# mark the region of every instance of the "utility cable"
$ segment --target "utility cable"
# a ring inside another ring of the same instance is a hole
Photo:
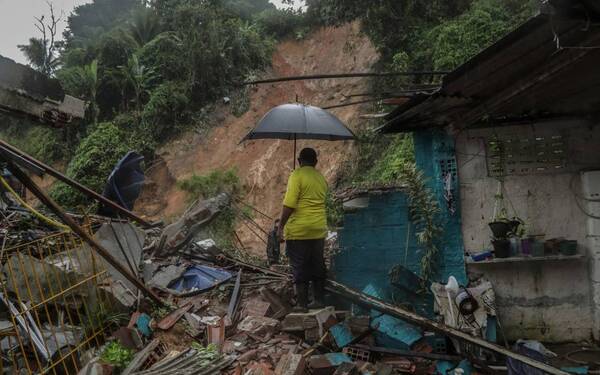
[[[72,230],[68,226],[63,224],[48,217],[44,215],[31,206],[22,199],[12,188],[4,178],[0,175],[0,182],[5,189],[14,196],[18,203],[24,207],[29,211],[36,217],[47,224],[66,231],[70,232]]]
[[[235,198],[236,201],[249,208],[259,214],[270,220],[274,220],[273,218],[266,214],[260,211],[253,206],[245,202],[238,198]]]

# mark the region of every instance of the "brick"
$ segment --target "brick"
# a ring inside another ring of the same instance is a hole
[[[306,364],[303,355],[299,354],[291,354],[289,353],[282,356],[275,370],[275,375],[303,375],[305,371]]]

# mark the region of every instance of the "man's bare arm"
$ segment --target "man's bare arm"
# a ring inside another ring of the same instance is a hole
[[[292,213],[293,213],[294,209],[286,206],[284,205],[282,209],[282,211],[279,225],[278,236],[282,242],[283,238],[282,233],[283,233],[283,229]]]

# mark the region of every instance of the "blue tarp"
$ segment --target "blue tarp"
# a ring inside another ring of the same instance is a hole
[[[103,193],[104,197],[129,210],[133,209],[134,204],[140,194],[145,178],[141,167],[141,163],[145,158],[134,151],[130,151],[119,161],[110,175],[106,186]],[[101,205],[98,213],[105,216],[117,216],[112,208]]]
[[[169,284],[168,288],[182,293],[197,292],[209,289],[228,280],[233,276],[230,272],[223,270],[203,265],[195,265],[188,268],[182,276]]]

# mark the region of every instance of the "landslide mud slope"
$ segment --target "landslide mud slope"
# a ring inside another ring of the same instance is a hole
[[[292,169],[293,143],[289,141],[269,140],[260,140],[239,144],[240,140],[251,130],[264,114],[276,105],[297,101],[318,106],[338,104],[344,101],[344,95],[365,91],[366,80],[348,79],[290,82],[256,86],[251,89],[249,111],[239,118],[230,114],[231,109],[226,106],[217,109],[213,119],[216,124],[207,134],[190,132],[163,147],[159,152],[161,160],[150,169],[147,175],[147,184],[134,210],[151,218],[164,218],[168,220],[181,214],[187,206],[186,196],[176,185],[176,181],[194,174],[204,174],[216,169],[237,168],[239,176],[244,185],[244,201],[273,217],[278,216],[287,179]],[[369,71],[378,58],[377,53],[368,39],[359,33],[359,25],[355,23],[337,28],[324,28],[314,32],[302,41],[286,41],[279,44],[273,56],[272,67],[265,73],[264,77],[339,72]],[[344,159],[352,150],[352,142],[307,141],[298,141],[298,149],[307,146],[316,148],[320,156],[318,167],[330,182],[334,181]],[[264,244],[241,223],[236,232],[248,250],[255,254],[264,254]],[[352,128],[356,128],[360,122],[360,105],[330,110]],[[258,214],[253,217],[263,228],[269,228],[272,224]]]

